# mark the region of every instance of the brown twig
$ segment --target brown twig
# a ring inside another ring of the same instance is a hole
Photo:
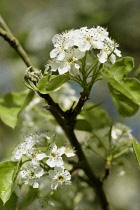
[[[23,48],[20,44],[19,42],[12,33],[6,24],[1,15],[0,16],[0,26],[1,24],[0,32],[0,36],[4,38],[4,40],[8,42],[12,48],[14,48],[18,54],[22,59],[24,63],[25,63],[27,67],[31,67],[29,66],[33,67],[34,66],[30,59],[29,58],[29,57]]]

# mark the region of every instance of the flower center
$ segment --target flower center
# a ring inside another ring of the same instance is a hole
[[[68,63],[73,63],[73,61],[74,61],[72,57],[69,57],[67,60]]]
[[[86,40],[90,42],[91,41],[91,37],[86,37]]]
[[[52,152],[51,155],[52,157],[56,157],[58,155],[54,152]]]
[[[58,175],[58,180],[62,182],[64,180],[64,176],[60,175],[59,177]]]
[[[34,177],[35,174],[32,170],[29,175],[30,177]]]

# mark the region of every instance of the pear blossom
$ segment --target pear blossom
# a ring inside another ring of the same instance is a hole
[[[37,153],[39,152],[35,149],[31,149],[33,150],[28,150],[26,154],[27,157],[31,159],[31,163],[34,165],[39,165],[40,163],[38,162],[46,157],[46,154],[44,153]]]
[[[130,128],[127,126],[121,123],[117,123],[113,125],[111,135],[113,139],[117,139],[123,136],[123,137],[130,138],[128,139],[132,138],[132,136],[131,132],[132,132],[131,128]]]
[[[40,177],[43,176],[44,172],[44,171],[40,166],[36,166],[36,167],[30,163],[27,167],[24,168],[20,171],[19,176],[21,177],[21,181],[26,185],[28,184],[29,185],[34,187],[32,188],[38,188],[39,186],[39,182],[38,182]]]
[[[13,156],[12,159],[16,161],[22,158],[22,155],[26,155],[27,154],[29,150],[31,150],[33,146],[34,146],[36,142],[32,139],[32,136],[28,136],[23,143],[19,144],[15,149],[13,152]]]
[[[108,33],[107,29],[104,28],[100,26],[97,26],[96,31],[96,40],[104,41],[105,38],[108,37],[109,33]]]
[[[83,58],[85,54],[86,53],[82,52],[78,49],[73,48],[71,49],[70,50],[65,52],[65,56],[62,61],[61,59],[60,61],[56,59],[52,60],[48,65],[47,66],[48,69],[50,63],[50,65],[52,71],[56,71],[58,69],[59,74],[63,74],[67,72],[68,72],[72,75],[74,75],[74,76],[79,74],[79,69],[80,67],[78,63],[76,63],[77,60]]]
[[[52,41],[54,46],[54,48],[50,53],[50,55],[51,61],[48,62],[46,66],[46,71],[50,70],[51,72],[54,71],[58,70],[59,74],[64,74],[68,72],[71,76],[76,76],[80,74],[81,63],[80,59],[82,59],[86,54],[86,52],[94,51],[94,49],[99,51],[99,53],[96,51],[94,53],[100,63],[104,63],[108,61],[108,59],[110,60],[112,64],[114,64],[116,60],[116,56],[121,57],[121,52],[117,49],[119,46],[115,41],[110,39],[107,29],[104,28],[100,26],[96,26],[98,27],[86,28],[88,27],[83,27],[79,29],[71,30],[64,32],[61,34],[57,34],[53,37]]]
[[[130,146],[132,145],[132,141],[134,137],[133,136],[131,133],[132,131],[129,127],[125,125],[120,123],[117,123],[113,125],[111,133],[112,141],[113,144],[117,146],[118,146],[122,145],[122,149],[124,144],[125,148],[126,146]]]
[[[69,147],[64,147],[64,153],[67,157],[71,157],[75,156],[75,152],[73,148]]]
[[[121,57],[121,53],[116,47],[120,46],[108,37],[104,40],[104,44],[99,54],[97,54],[97,58],[98,57],[100,62],[103,63],[105,63],[107,60],[109,55],[109,58],[112,64],[114,64],[116,60],[116,55],[119,57]]]
[[[80,30],[76,32],[79,32],[79,36],[77,36],[75,43],[76,46],[78,46],[79,50],[83,52],[88,51],[93,48],[96,49],[101,49],[101,48],[103,44],[101,40],[97,38],[97,34],[98,36],[100,35],[96,33],[96,29],[94,28],[89,29],[86,27],[81,27],[83,28],[79,29]]]
[[[72,37],[73,31],[74,30],[69,30],[71,31],[67,31],[62,34],[57,34],[53,37],[52,41],[54,45],[55,48],[50,52],[50,57],[52,58],[56,58],[57,56],[57,60],[61,60],[60,61],[64,59],[66,52],[66,51],[68,48],[73,46],[73,41],[71,37]]]
[[[71,180],[71,176],[69,172],[63,167],[55,167],[54,170],[49,170],[49,176],[52,181],[51,188],[55,190],[59,187],[57,186],[70,185],[71,185],[71,181],[69,180]]]
[[[46,162],[50,167],[54,167],[57,166],[62,167],[60,166],[64,165],[64,163],[62,157],[61,157],[64,153],[64,148],[62,147],[58,149],[56,145],[54,145],[56,144],[52,145],[52,147],[50,147],[49,151],[46,157],[48,157],[48,160]]]
[[[44,142],[45,141],[50,140],[50,137],[43,133],[39,134],[41,135],[34,134],[34,135],[27,136],[24,142],[21,143],[14,149],[13,154],[12,160],[16,161],[22,158],[23,154],[24,155],[28,158],[32,160],[32,162],[37,163],[37,161],[41,160],[46,157],[46,154],[44,153],[40,153],[36,147],[37,146],[43,146]]]

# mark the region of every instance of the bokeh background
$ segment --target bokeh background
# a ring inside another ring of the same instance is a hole
[[[135,63],[135,67],[131,74],[129,75],[130,77],[134,75],[140,78],[140,0],[38,0],[32,0],[28,1],[24,0],[0,0],[0,6],[1,14],[6,21],[14,35],[18,38],[28,53],[33,63],[41,69],[44,69],[46,63],[49,58],[49,53],[52,48],[51,38],[57,33],[73,28],[75,29],[85,26],[89,27],[100,25],[107,28],[111,37],[117,41],[120,45],[120,49],[123,56],[133,56]],[[106,190],[116,210],[140,210],[140,175],[137,163],[134,155],[129,155],[123,158],[121,168],[117,167],[112,170],[112,177],[106,181]],[[22,61],[14,51],[1,37],[0,40],[0,97],[11,91],[20,91],[25,89],[23,77],[26,69],[26,67]],[[133,135],[140,141],[140,111],[132,117],[125,119],[121,118],[117,113],[111,100],[105,83],[99,82],[95,87],[94,92],[92,92],[90,100],[96,103],[103,102],[102,106],[108,113],[112,121],[123,122],[133,128]],[[0,158],[3,159],[10,157],[13,145],[20,141],[22,128],[22,123],[19,123],[18,127],[14,130],[6,126],[0,121]],[[61,209],[65,209],[88,210],[93,209],[85,202],[89,199],[90,203],[92,199],[89,191],[87,192],[82,189],[84,193],[82,195],[78,191],[77,198],[82,204],[78,207],[66,207],[61,206]],[[97,172],[102,165],[102,164],[95,156],[95,160],[97,167]],[[88,198],[84,203],[84,201],[82,196],[87,193]],[[74,86],[78,96],[80,90]],[[36,209],[34,205],[28,209]],[[69,194],[69,197],[73,198],[73,194]],[[121,171],[125,171],[127,173],[121,173]],[[67,202],[68,198],[64,198]],[[60,209],[59,205],[56,209]]]

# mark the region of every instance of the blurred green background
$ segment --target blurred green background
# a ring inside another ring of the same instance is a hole
[[[123,56],[133,56],[135,63],[135,67],[130,76],[136,75],[140,79],[140,0],[38,0],[11,0],[0,0],[0,6],[1,14],[6,21],[14,35],[18,38],[26,50],[29,54],[32,61],[36,66],[44,70],[46,62],[49,58],[49,53],[52,48],[51,38],[57,33],[73,28],[75,29],[84,26],[90,27],[100,25],[107,28],[110,34],[110,36],[118,42]],[[112,170],[112,177],[107,180],[106,185],[106,190],[116,210],[140,210],[140,179],[139,170],[134,155],[128,155],[122,159],[121,170],[119,167]],[[26,69],[26,67],[20,58],[8,44],[0,37],[0,97],[11,91],[19,91],[25,89],[23,77]],[[99,102],[103,102],[102,107],[106,109],[109,114],[111,119],[116,121],[123,122],[132,127],[134,136],[139,140],[140,138],[140,111],[134,116],[123,120],[117,113],[111,100],[105,83],[100,82],[95,87],[94,93],[92,92],[90,100],[97,103]],[[10,157],[9,151],[11,151],[14,144],[19,141],[22,128],[21,124],[14,130],[6,126],[0,121],[0,159]],[[90,204],[90,192],[86,192],[84,190],[82,195],[78,194],[81,205],[76,208],[68,207],[67,209],[72,210],[73,208],[76,210],[88,210],[93,209],[85,203],[89,200]],[[102,165],[99,160],[95,158],[96,165],[98,170]],[[88,198],[85,202],[82,199],[86,193]],[[120,176],[120,171],[127,171],[124,175]],[[63,205],[56,208],[57,209],[66,209]],[[36,209],[35,206],[28,208],[31,209]],[[77,93],[78,95],[79,90],[76,86]],[[73,197],[69,192],[69,196]],[[67,202],[68,198],[64,198]]]

